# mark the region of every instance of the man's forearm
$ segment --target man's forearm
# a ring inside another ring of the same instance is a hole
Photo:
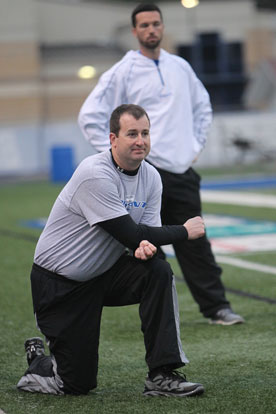
[[[141,224],[136,224],[128,214],[117,218],[98,223],[98,225],[113,236],[117,240],[125,246],[133,250],[137,248],[142,240],[146,240],[158,247],[159,246],[173,243],[182,240],[188,239],[188,234],[186,228],[181,225],[175,225],[158,227],[154,227]]]

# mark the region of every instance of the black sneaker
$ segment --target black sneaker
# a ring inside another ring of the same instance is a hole
[[[24,346],[25,346],[25,350],[26,352],[28,365],[30,365],[33,360],[38,356],[41,355],[45,355],[45,350],[43,340],[39,337],[34,337],[26,340]]]
[[[210,323],[212,324],[216,324],[229,326],[231,325],[244,323],[245,321],[241,316],[235,313],[229,308],[223,308],[225,309],[221,309],[218,311],[216,313],[213,317],[211,317]]]
[[[151,379],[148,374],[145,383],[145,388],[143,394],[145,396],[164,396],[171,397],[169,396],[177,397],[196,396],[201,394],[204,392],[204,388],[202,384],[198,383],[192,383],[187,381],[185,375],[175,370],[171,371],[167,371],[163,370],[158,373]]]

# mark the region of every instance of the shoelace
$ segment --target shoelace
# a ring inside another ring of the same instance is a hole
[[[178,380],[187,382],[185,374],[176,370],[163,370],[162,372],[166,377],[167,378],[171,378],[176,379]]]

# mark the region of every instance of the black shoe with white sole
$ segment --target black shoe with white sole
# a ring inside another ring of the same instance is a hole
[[[198,383],[192,383],[187,381],[185,375],[177,371],[173,370],[169,371],[165,370],[161,370],[152,378],[148,375],[145,382],[145,388],[143,394],[145,396],[157,396],[178,397],[195,396],[200,395],[204,392],[204,388],[202,384]]]

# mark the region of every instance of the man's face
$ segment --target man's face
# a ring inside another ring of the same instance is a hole
[[[134,170],[138,168],[143,159],[147,156],[150,150],[150,139],[149,130],[150,126],[146,115],[137,120],[131,115],[125,112],[120,119],[120,130],[117,137],[114,133],[110,133],[110,140],[112,147],[112,153],[115,160],[120,167],[129,170]]]
[[[140,44],[141,45],[148,49],[154,49],[158,47],[161,41],[163,36],[164,26],[160,15],[158,11],[148,11],[146,12],[141,12],[136,15],[136,26],[132,30],[133,34],[137,39]]]

